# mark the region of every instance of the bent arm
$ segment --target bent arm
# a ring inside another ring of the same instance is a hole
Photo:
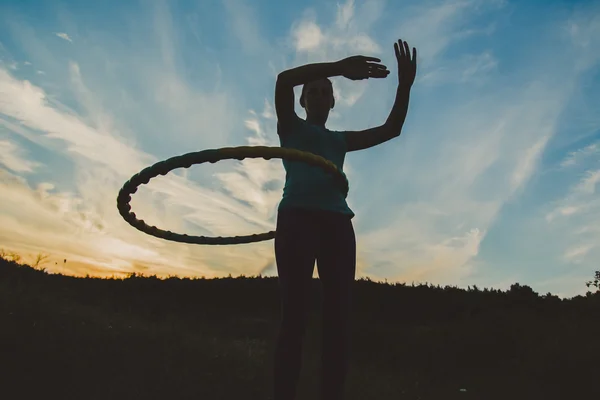
[[[344,134],[346,139],[348,152],[360,150],[376,146],[400,135],[407,115],[410,96],[410,88],[403,85],[399,85],[396,92],[395,102],[389,115],[386,121],[383,125],[368,129],[359,131],[345,131]]]
[[[338,62],[326,62],[324,63],[318,63],[308,64],[284,71],[278,74],[276,83],[275,94],[275,106],[279,126],[284,132],[297,117],[294,107],[294,96],[293,87],[321,79],[341,75],[341,70]]]
[[[339,76],[342,74],[339,62],[326,62],[322,63],[316,63],[308,64],[283,71],[278,76],[278,81],[283,82],[287,85],[291,85],[292,87],[308,83],[312,81],[335,76]]]

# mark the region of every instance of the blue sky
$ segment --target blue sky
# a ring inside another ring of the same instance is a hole
[[[356,82],[333,77],[336,105],[326,126],[332,130],[363,129],[384,123],[393,103],[397,80],[393,42],[401,38],[418,49],[418,75],[412,91],[409,113],[401,136],[380,146],[347,155],[345,169],[350,181],[349,204],[356,214],[354,221],[358,243],[358,278],[507,289],[514,282],[530,285],[535,291],[569,297],[586,291],[585,283],[600,266],[600,97],[600,4],[592,1],[510,1],[498,0],[297,2],[293,3],[241,0],[117,2],[4,1],[0,8],[0,248],[31,256],[41,252],[51,256],[47,269],[72,274],[117,275],[133,271],[160,275],[203,276],[276,275],[272,241],[228,247],[187,245],[154,238],[130,227],[118,214],[115,198],[121,186],[135,173],[161,159],[209,148],[249,145],[277,146],[273,97],[277,72],[311,62],[335,61],[356,54],[380,57],[392,72],[387,79]],[[181,233],[228,236],[272,231],[285,175],[280,160],[245,159],[193,166],[152,180],[132,197],[133,211],[150,224]],[[55,268],[53,260],[69,259]],[[297,103],[298,115],[306,116]]]

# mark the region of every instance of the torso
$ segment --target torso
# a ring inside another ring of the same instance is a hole
[[[339,184],[335,182],[333,176],[327,173],[319,167],[313,166],[302,162],[290,161],[284,159],[283,164],[286,171],[286,181],[279,209],[288,208],[322,209],[345,214],[353,218],[354,214],[348,206],[346,200],[347,193],[343,192]],[[309,123],[299,117],[289,130],[285,132],[279,132],[279,125],[278,130],[281,147],[292,148],[313,153],[333,162],[342,172],[347,146],[342,132],[329,130]]]

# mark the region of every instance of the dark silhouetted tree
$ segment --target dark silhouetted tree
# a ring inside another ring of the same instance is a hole
[[[596,288],[596,292],[600,292],[600,271],[595,271],[595,275],[593,280],[586,283],[586,285],[588,288],[592,287]]]

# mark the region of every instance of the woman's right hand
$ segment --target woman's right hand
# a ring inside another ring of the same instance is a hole
[[[337,66],[340,70],[340,75],[352,80],[361,80],[371,78],[384,78],[388,76],[390,72],[385,65],[381,64],[381,59],[359,55],[351,56],[336,62]]]

